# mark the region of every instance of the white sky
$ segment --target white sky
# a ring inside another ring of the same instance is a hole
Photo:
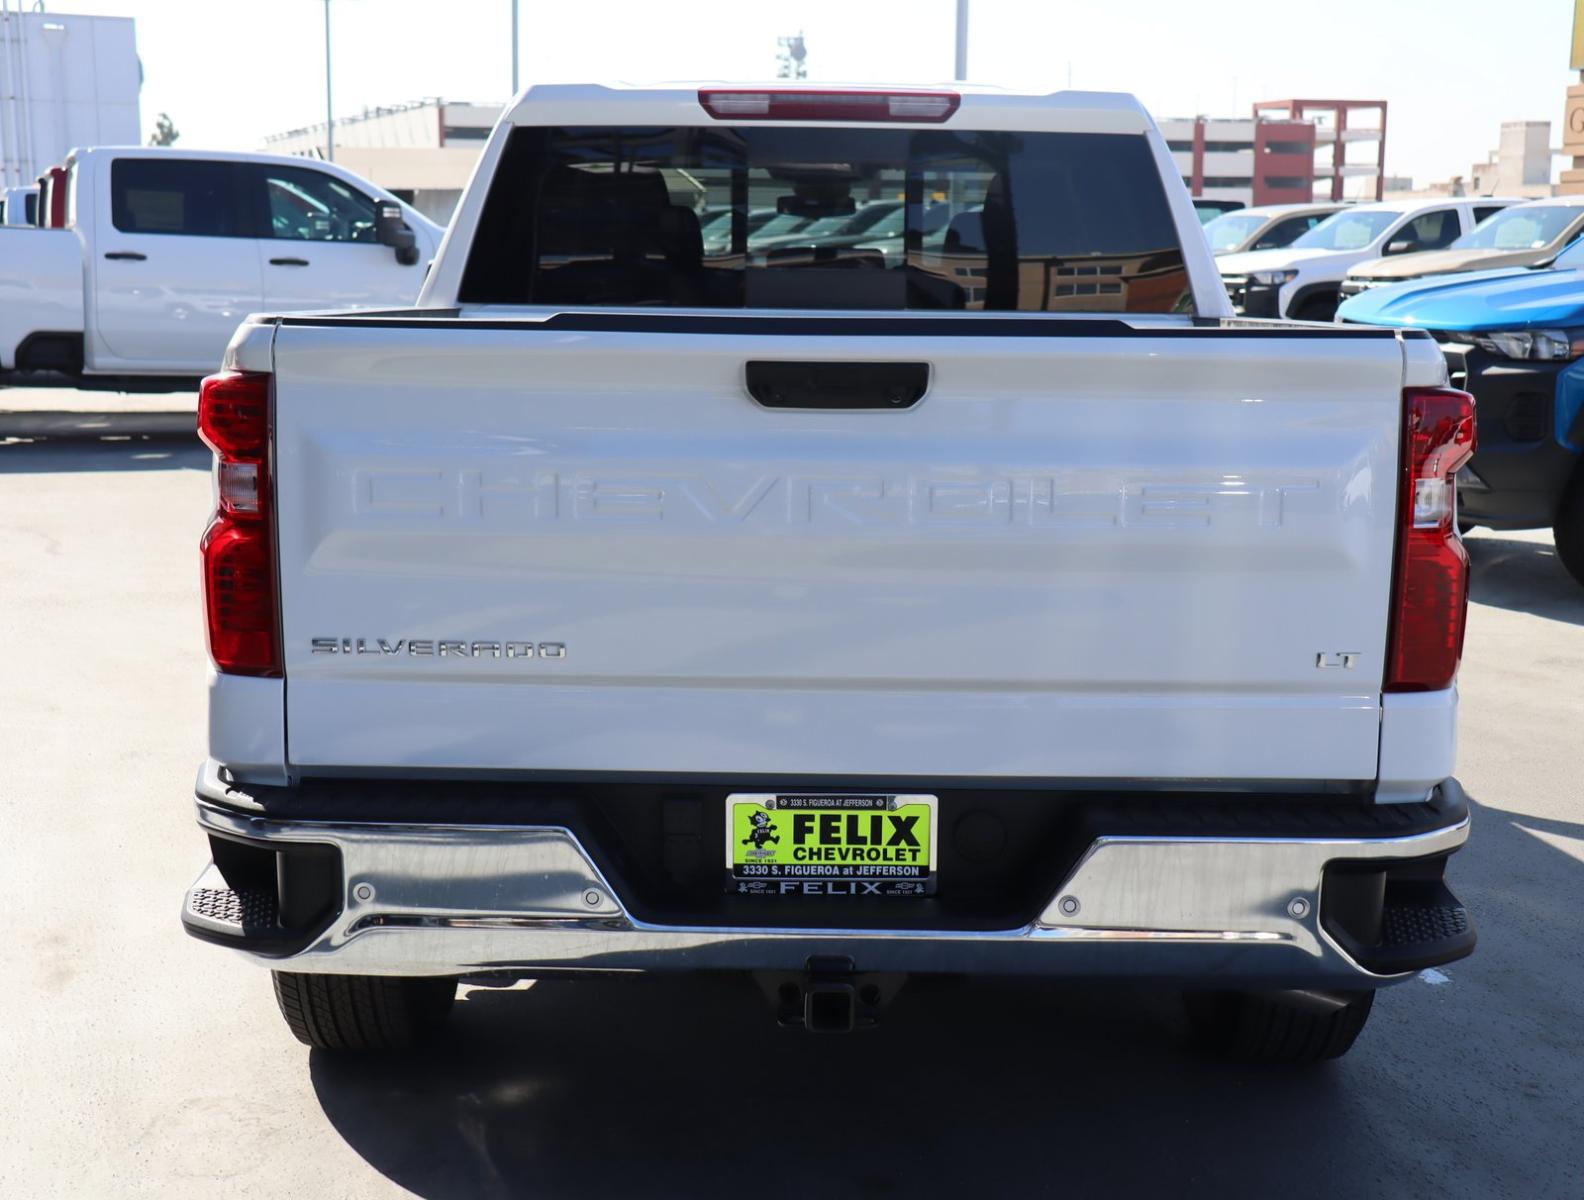
[[[1052,90],[1067,87],[1134,91],[1157,117],[1246,115],[1254,99],[1383,98],[1390,102],[1387,170],[1424,183],[1462,173],[1496,146],[1502,120],[1551,120],[1553,145],[1560,143],[1573,0],[972,0],[969,75],[975,81]],[[951,77],[955,0],[521,0],[522,81],[760,79],[774,75],[777,36],[802,31],[808,40],[810,80],[933,82]],[[46,0],[48,10],[134,16],[145,79],[141,108],[145,131],[166,110],[190,147],[256,149],[264,135],[322,121],[324,112],[323,0]],[[510,90],[509,0],[332,0],[336,115],[427,96],[479,101],[505,100]]]

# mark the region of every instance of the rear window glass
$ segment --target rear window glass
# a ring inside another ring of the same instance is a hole
[[[180,159],[118,159],[111,164],[112,222],[118,232],[221,237],[238,236],[232,166],[227,162]]]
[[[520,128],[512,132],[491,185],[460,290],[462,302],[562,306],[1135,312],[1190,312],[1191,300],[1181,248],[1149,144],[1141,135],[714,126],[710,127]]]

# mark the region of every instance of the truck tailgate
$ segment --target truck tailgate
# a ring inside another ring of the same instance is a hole
[[[73,230],[0,226],[0,368],[17,369],[19,352],[31,334],[80,335],[84,328],[83,293],[83,244]],[[61,345],[49,360],[23,366],[64,366],[70,358],[68,345]]]
[[[799,776],[987,776],[1089,779],[1368,780],[1375,777],[1399,472],[1402,349],[1389,331],[1156,327],[1106,320],[666,318],[647,330],[642,320],[283,322],[276,335],[276,471],[289,760],[298,768],[444,768]],[[791,411],[762,408],[744,390],[748,360],[929,363],[930,391],[915,407],[896,411]]]

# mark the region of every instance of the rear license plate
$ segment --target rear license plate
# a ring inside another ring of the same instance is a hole
[[[932,895],[936,889],[937,796],[918,794],[737,793],[727,796],[725,857],[727,890],[741,894],[873,896],[878,895]]]

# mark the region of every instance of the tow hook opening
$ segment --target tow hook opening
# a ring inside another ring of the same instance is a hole
[[[849,1033],[856,1026],[856,991],[850,983],[831,981],[812,982],[804,993],[804,1027],[811,1033]]]
[[[811,1033],[848,1033],[877,1026],[885,1010],[906,982],[905,973],[859,973],[850,957],[810,957],[803,972],[756,972],[755,981],[770,1001],[778,1024],[784,1028],[802,1029]]]

